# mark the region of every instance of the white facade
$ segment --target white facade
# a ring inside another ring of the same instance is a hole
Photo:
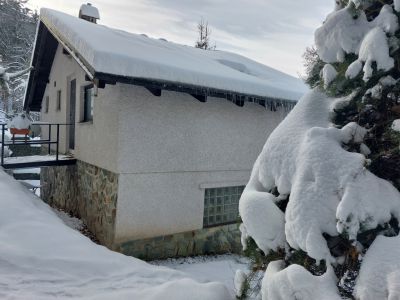
[[[75,78],[77,83],[76,109],[75,149],[71,151],[77,159],[108,170],[119,175],[119,181],[115,233],[116,242],[135,239],[139,239],[199,229],[203,228],[204,189],[210,187],[220,187],[245,185],[248,180],[253,163],[269,135],[286,115],[283,110],[272,112],[257,104],[246,103],[244,107],[239,107],[226,100],[217,98],[208,98],[206,103],[202,103],[187,94],[163,91],[161,97],[153,96],[146,88],[124,84],[108,85],[103,89],[98,89],[94,102],[93,122],[80,122],[83,118],[83,88],[91,83],[85,80],[85,73],[72,57],[63,54],[62,46],[58,47],[42,104],[42,121],[57,123],[68,123],[69,101],[70,96],[69,82]],[[61,152],[69,151],[67,140],[68,128],[61,130]],[[57,112],[56,105],[57,90],[61,90],[61,109]],[[48,112],[46,112],[45,96],[50,98]]]
[[[118,113],[119,109],[114,99],[119,98],[119,89],[115,86],[110,85],[103,89],[98,89],[98,95],[95,99],[94,111],[95,121],[91,122],[83,122],[83,110],[84,88],[92,83],[85,80],[85,73],[72,57],[64,54],[61,45],[57,50],[49,77],[49,82],[46,88],[42,103],[41,116],[41,121],[52,123],[69,123],[69,117],[70,81],[76,79],[76,111],[75,118],[76,122],[75,133],[75,150],[69,150],[68,140],[69,126],[61,126],[60,145],[60,152],[71,152],[78,159],[116,173],[118,173],[117,159],[118,157]],[[57,110],[56,96],[58,90],[61,90],[61,110]],[[46,97],[50,97],[48,112],[46,112]],[[44,138],[48,135],[46,125],[42,129]],[[56,136],[54,128],[52,128],[52,136],[54,140]]]
[[[199,229],[203,227],[204,189],[208,187],[219,187],[245,185],[248,180],[252,166],[267,137],[285,116],[284,112],[272,112],[257,104],[246,103],[244,107],[239,107],[224,99],[210,98],[203,104],[187,94],[163,91],[162,97],[156,97],[143,88],[130,85],[122,85],[118,105],[120,109],[119,118],[119,148],[118,159],[120,179],[116,229],[116,239],[125,239],[132,235],[142,238]]]

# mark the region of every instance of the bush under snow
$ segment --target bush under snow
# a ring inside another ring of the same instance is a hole
[[[398,232],[398,221],[400,217],[400,194],[393,181],[384,180],[376,175],[383,172],[387,178],[400,179],[399,174],[385,173],[375,166],[377,159],[385,159],[399,150],[400,136],[393,136],[397,126],[397,121],[388,122],[393,113],[378,113],[379,109],[398,105],[396,101],[400,95],[396,93],[398,75],[393,67],[399,52],[394,35],[399,33],[398,19],[394,12],[399,10],[399,4],[397,0],[393,5],[384,5],[378,1],[347,1],[339,0],[335,11],[330,14],[315,35],[318,56],[323,65],[317,86],[303,97],[292,111],[270,136],[254,165],[251,177],[240,200],[239,209],[243,222],[241,229],[244,240],[251,238],[266,255],[275,253],[276,260],[270,258],[261,289],[263,299],[302,299],[306,300],[341,299],[346,280],[353,275],[356,284],[345,290],[362,300],[400,299],[400,239],[396,237],[384,237],[379,235],[395,236]],[[394,104],[383,106],[378,103],[389,100]],[[376,129],[385,128],[386,134]],[[374,138],[374,134],[380,134],[381,138]],[[361,81],[361,69],[364,75]],[[392,148],[384,149],[385,145]]]

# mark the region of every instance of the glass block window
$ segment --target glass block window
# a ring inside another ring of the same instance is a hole
[[[237,223],[239,216],[238,206],[240,197],[245,187],[246,186],[234,186],[230,187],[209,188],[205,189],[204,210],[203,223],[203,227],[209,227],[232,223]]]

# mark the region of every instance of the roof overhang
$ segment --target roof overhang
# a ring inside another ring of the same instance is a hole
[[[94,75],[95,82],[98,82],[104,86],[106,84],[116,84],[117,82],[126,84],[130,84],[144,87],[149,90],[154,94],[160,96],[163,90],[190,94],[201,102],[206,102],[208,96],[209,97],[222,98],[232,102],[239,106],[243,106],[245,102],[257,103],[272,110],[276,110],[277,107],[283,107],[286,109],[291,109],[296,105],[297,101],[275,98],[263,97],[255,95],[239,93],[230,91],[206,87],[179,83],[178,82],[164,81],[142,78],[128,77],[109,74],[96,72]]]
[[[95,71],[92,66],[85,61],[74,48],[61,38],[59,34],[48,26],[41,20],[38,27],[32,63],[33,68],[30,73],[28,84],[25,97],[24,109],[28,111],[40,111],[43,97],[48,82],[56,51],[59,44],[72,56],[85,72],[88,80],[93,82],[97,87],[104,88],[106,84],[111,84],[122,83],[145,87],[155,95],[160,96],[163,90],[190,94],[201,102],[206,102],[207,97],[211,97],[222,98],[232,102],[239,106],[243,106],[245,102],[250,102],[257,103],[269,109],[274,110],[280,106],[290,110],[296,105],[297,101],[246,94],[225,90],[162,80],[133,77],[128,77],[112,74],[103,73]]]
[[[35,45],[31,64],[33,68],[30,72],[28,83],[25,95],[24,110],[36,111],[40,111],[41,107],[41,104],[46,87],[49,80],[49,76],[56,52],[58,46],[58,42],[41,21],[38,26]]]

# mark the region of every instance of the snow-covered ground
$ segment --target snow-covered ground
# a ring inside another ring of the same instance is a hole
[[[16,174],[24,174],[28,173],[35,174],[40,174],[40,168],[27,168],[23,169],[19,169],[13,170],[13,173]]]
[[[231,294],[223,283],[210,282],[206,283],[198,283],[182,272],[148,264],[135,258],[122,255],[95,244],[77,231],[66,226],[62,220],[56,215],[52,209],[19,182],[0,170],[0,299],[147,299],[173,299],[177,300],[196,299],[219,300],[232,299]]]
[[[30,190],[36,195],[39,197],[40,197],[40,180],[19,180],[24,186]]]
[[[56,214],[64,223],[64,224],[73,229],[79,231],[84,227],[84,223],[79,219],[75,217],[70,216],[69,214],[63,211],[59,210],[53,208],[53,209]]]
[[[56,155],[33,155],[31,156],[27,156],[9,157],[5,158],[5,163],[10,163],[8,164],[15,163],[19,163],[38,162],[49,161],[56,160]],[[72,158],[71,156],[65,155],[59,155],[58,159],[61,160],[67,160]]]
[[[221,282],[227,287],[233,299],[235,295],[234,280],[235,274],[237,270],[241,270],[248,274],[250,263],[248,259],[242,256],[231,254],[227,254],[225,255],[192,257],[184,258],[151,261],[150,264],[158,266],[161,266],[184,272],[187,277],[199,282],[207,283],[208,282]],[[57,216],[69,227],[78,231],[82,231],[85,226],[82,220],[71,216],[66,212],[55,209],[53,209]],[[36,186],[40,186],[40,180],[19,180],[26,188],[30,189],[29,185]],[[34,193],[40,197],[40,188]]]
[[[156,265],[163,266],[184,272],[188,277],[200,282],[208,282],[212,281],[221,282],[227,286],[233,298],[235,294],[234,285],[234,278],[237,270],[242,270],[247,274],[249,271],[249,261],[247,258],[237,255],[219,255],[217,256],[204,256],[184,258],[153,261],[149,263]]]
[[[236,271],[239,270],[249,273],[249,267],[250,263],[248,258],[233,254],[225,254],[227,255],[203,256],[183,258],[173,258],[165,260],[157,260],[149,262],[151,265],[161,266],[184,272],[187,277],[199,282],[207,283],[208,282],[221,282],[227,287],[233,299],[235,295],[234,279]],[[80,231],[85,227],[84,223],[79,219],[71,216],[65,212],[54,209],[54,211],[61,220],[68,226],[73,229]]]

